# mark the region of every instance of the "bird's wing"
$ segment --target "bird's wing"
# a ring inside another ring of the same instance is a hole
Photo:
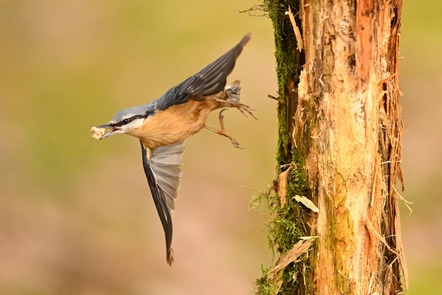
[[[242,39],[237,45],[213,62],[198,72],[181,83],[168,90],[158,101],[157,109],[163,110],[173,105],[180,104],[185,102],[192,98],[196,98],[210,95],[218,93],[223,90],[226,84],[226,77],[230,74],[234,67],[237,58],[240,54],[245,44],[249,41],[251,35],[250,33],[245,36]]]
[[[170,210],[175,210],[174,200],[177,198],[177,192],[182,174],[182,168],[184,149],[185,151],[184,140],[170,145],[158,147],[153,151],[150,163],[160,187],[164,193],[166,203]]]
[[[174,210],[174,199],[176,198],[180,180],[182,173],[182,167],[184,148],[184,141],[169,145],[160,147],[154,150],[149,160],[147,147],[146,149],[141,142],[142,152],[143,166],[157,211],[159,215],[165,233],[167,256],[167,262],[171,265],[173,261],[171,245],[172,241],[173,228],[170,210]]]

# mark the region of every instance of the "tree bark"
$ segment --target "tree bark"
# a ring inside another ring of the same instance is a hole
[[[400,166],[402,124],[400,115],[398,77],[398,55],[402,0],[371,0],[299,1],[269,0],[265,3],[274,27],[279,91],[278,103],[279,137],[277,156],[279,176],[274,186],[276,193],[268,196],[269,209],[274,217],[269,226],[269,235],[276,251],[281,256],[274,266],[263,270],[264,275],[258,282],[258,292],[262,294],[398,294],[402,292],[401,273],[407,287],[408,279],[400,228],[398,201],[401,197],[395,188],[398,177],[403,184]]]

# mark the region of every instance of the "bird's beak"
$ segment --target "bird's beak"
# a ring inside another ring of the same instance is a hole
[[[118,133],[119,128],[110,126],[111,125],[106,124],[104,125],[98,126],[98,128],[112,129],[110,131],[102,136],[101,139],[103,139],[107,137],[116,134],[114,133]]]

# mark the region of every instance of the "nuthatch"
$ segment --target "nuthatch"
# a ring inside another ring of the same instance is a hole
[[[167,256],[167,262],[171,265],[173,261],[171,245],[173,228],[170,211],[175,209],[174,203],[182,174],[182,167],[184,148],[184,140],[204,128],[211,130],[230,139],[235,147],[239,147],[238,143],[225,132],[223,122],[222,109],[219,114],[221,129],[219,130],[206,126],[206,121],[211,111],[221,108],[233,107],[239,109],[243,114],[247,113],[254,117],[250,107],[239,102],[240,86],[238,80],[226,86],[226,77],[230,74],[234,67],[236,59],[251,36],[250,32],[234,47],[216,60],[192,76],[170,89],[158,99],[147,104],[125,109],[116,113],[109,123],[91,129],[92,136],[99,140],[115,134],[122,133],[134,136],[140,139],[144,171],[165,233]],[[110,130],[107,134],[103,134],[105,128]]]

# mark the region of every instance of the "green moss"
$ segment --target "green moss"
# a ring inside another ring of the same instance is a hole
[[[287,115],[287,110],[284,104],[285,103],[279,102],[278,105],[278,122],[279,120],[278,129],[278,147],[276,159],[277,161],[280,165],[283,163],[287,163],[288,146],[291,139],[291,137],[287,129],[287,125],[285,124]]]
[[[293,99],[296,94],[293,90],[294,85],[298,83],[301,66],[301,54],[296,50],[297,46],[296,39],[294,35],[292,25],[285,13],[290,5],[292,12],[298,11],[298,3],[290,3],[294,1],[287,1],[265,0],[264,2],[268,10],[269,16],[272,21],[275,35],[275,55],[277,66],[276,70],[278,83],[278,119],[279,123],[278,134],[278,140],[277,161],[280,166],[291,161],[290,149],[291,145],[291,129],[292,131],[291,118],[287,115],[292,110],[290,106],[294,106]]]
[[[306,236],[308,232],[305,224],[305,220],[308,216],[302,206],[294,198],[295,195],[309,195],[309,190],[300,170],[296,168],[292,168],[288,176],[287,198],[284,207],[281,207],[281,202],[279,196],[274,192],[265,194],[265,200],[270,214],[273,218],[268,225],[268,232],[269,244],[272,249],[274,254],[279,253],[282,255],[291,249],[299,241],[300,237]],[[280,290],[284,290],[285,295],[287,291],[290,295],[297,288],[299,283],[293,276],[294,273],[303,273],[303,263],[292,263],[286,267],[278,281],[281,285]],[[258,294],[277,294],[269,292],[275,289],[267,275],[267,270],[263,267],[263,276],[257,280]],[[301,262],[305,262],[304,258],[301,258]]]
[[[269,272],[270,268],[266,268],[263,266],[261,266],[261,269],[263,276],[256,281],[257,288],[256,291],[257,294],[266,295],[272,295],[277,294],[278,290],[277,285],[271,284],[270,280],[268,279],[267,274]]]
[[[292,166],[288,176],[286,201],[284,207],[281,207],[281,202],[277,193],[269,191],[266,195],[266,204],[270,213],[273,218],[268,225],[269,244],[275,254],[283,255],[297,243],[301,237],[308,235],[309,230],[306,222],[310,213],[294,199],[294,195],[309,196],[310,194],[305,178],[306,172],[302,165],[305,161],[306,153],[295,150],[292,142],[293,122],[292,118],[297,106],[297,86],[304,56],[297,50],[296,39],[293,32],[292,24],[285,14],[289,5],[295,15],[299,9],[299,3],[295,1],[281,0],[264,0],[264,4],[273,25],[275,38],[275,55],[277,66],[276,70],[278,82],[278,138],[276,158],[278,165],[278,174]],[[296,278],[303,275],[308,268],[306,257],[300,257],[300,261],[288,265],[275,283],[268,275],[268,268],[262,267],[263,276],[256,281],[258,294],[295,294],[298,289],[300,280]]]

